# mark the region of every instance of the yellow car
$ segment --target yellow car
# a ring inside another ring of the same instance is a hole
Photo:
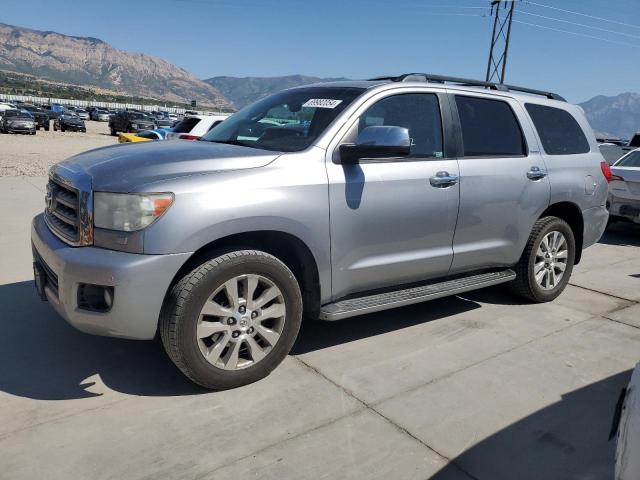
[[[118,143],[136,142],[143,142],[150,141],[153,139],[149,138],[145,138],[133,133],[121,133],[118,140],[120,142]]]

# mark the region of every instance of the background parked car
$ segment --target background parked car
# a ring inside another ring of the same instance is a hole
[[[155,124],[152,119],[142,112],[130,111],[121,111],[109,118],[109,127],[112,136],[116,136],[118,132],[135,133],[145,130],[151,130],[155,128]]]
[[[167,134],[166,140],[180,139],[189,140],[196,140],[205,134],[214,127],[226,119],[226,116],[218,116],[210,115],[206,116],[198,115],[193,115],[186,117],[175,125]]]
[[[155,129],[153,130],[148,130],[137,133],[121,133],[119,136],[119,143],[138,142],[161,140],[164,140],[169,129]]]
[[[90,119],[96,121],[108,122],[110,118],[110,114],[107,110],[95,108],[91,111],[90,115]]]
[[[59,116],[64,113],[65,109],[62,105],[58,104],[52,104],[44,107],[45,112],[49,115],[50,120],[52,119],[54,120]]]
[[[0,132],[5,133],[25,133],[35,135],[36,133],[35,121],[29,112],[16,109],[10,109],[3,112],[2,120],[0,122]]]
[[[158,128],[171,128],[175,121],[171,119],[168,115],[160,113],[156,113],[154,116],[154,120],[157,127]]]
[[[81,119],[85,120],[89,120],[90,118],[89,112],[86,110],[81,108],[77,108],[76,107],[75,112]]]
[[[609,186],[609,197],[608,202],[610,214],[610,222],[621,220],[629,221],[640,224],[640,148],[630,152],[621,158],[610,168],[611,172],[611,178]]]
[[[78,116],[74,114],[69,112],[65,112],[55,119],[53,127],[54,131],[60,130],[62,132],[69,130],[70,131],[77,131],[85,133],[86,129],[85,122]]]
[[[41,108],[34,105],[27,105],[22,105],[22,110],[28,111],[34,118],[36,125],[36,130],[42,128],[47,131],[51,130],[50,129],[50,120],[49,116],[45,110]]]
[[[7,110],[11,110],[16,109],[16,106],[12,104],[6,103],[0,103],[0,119],[2,118],[3,112]]]

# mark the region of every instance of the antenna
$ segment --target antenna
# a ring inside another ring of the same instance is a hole
[[[494,18],[492,37],[486,73],[486,81],[491,82],[504,83],[511,32],[512,23],[516,0],[491,0],[491,13]]]

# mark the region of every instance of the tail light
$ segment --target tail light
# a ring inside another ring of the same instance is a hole
[[[190,140],[197,140],[201,137],[195,135],[183,134],[185,135],[180,135],[179,139]]]
[[[607,182],[611,182],[613,178],[613,175],[610,168],[609,164],[605,161],[604,161],[599,165],[601,165],[601,169],[604,176],[607,181]]]

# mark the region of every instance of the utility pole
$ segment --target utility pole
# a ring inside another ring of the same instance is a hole
[[[486,73],[486,82],[496,81],[504,84],[512,24],[516,0],[491,0],[491,13],[494,18],[493,30]]]

